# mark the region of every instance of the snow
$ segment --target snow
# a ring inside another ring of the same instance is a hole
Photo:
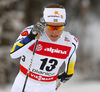
[[[66,82],[66,83],[61,85],[58,89],[57,92],[99,92],[100,90],[100,82],[93,81],[87,82],[79,82],[75,81],[77,82],[73,81],[70,80],[70,82]],[[11,86],[13,85],[9,84],[11,85],[8,85],[4,88],[0,88],[0,92],[11,92]]]
[[[72,83],[66,82],[66,83],[61,85],[57,92],[99,92],[100,90],[100,82],[92,81],[88,82],[84,81],[86,82],[70,82]]]
[[[6,86],[1,88],[0,86],[0,92],[11,92],[11,84],[7,85]]]
[[[65,83],[61,84],[62,85],[58,88],[57,92],[99,92],[100,90],[100,81],[98,81],[90,80],[92,81],[88,80],[83,80],[83,79],[82,75],[81,75],[77,73],[74,74],[74,75],[70,80]],[[11,92],[11,90],[12,84],[8,84],[6,87],[2,88],[0,88],[0,92]]]
[[[99,92],[100,90],[100,81],[94,80],[86,80],[84,76],[83,78],[83,75],[79,73],[75,73],[71,79],[65,83],[61,84],[62,85],[58,88],[57,92]],[[84,81],[84,79],[85,79],[85,80]]]
[[[96,82],[96,81],[90,81],[90,82],[73,82],[73,81],[72,82],[66,82],[65,84],[63,84],[58,88],[57,92],[95,92],[96,91],[96,92],[99,92],[100,88],[99,87],[100,87],[100,82]],[[5,88],[0,89],[0,92],[11,92],[11,84],[6,86]],[[70,80],[71,81],[71,80]]]

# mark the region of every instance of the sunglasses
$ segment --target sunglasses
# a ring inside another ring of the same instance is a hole
[[[66,25],[57,26],[47,25],[46,23],[46,27],[51,30],[54,31],[55,30],[59,31],[65,28],[63,27]]]

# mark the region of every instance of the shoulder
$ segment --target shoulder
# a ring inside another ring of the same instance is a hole
[[[68,34],[73,45],[75,45],[75,46],[77,50],[79,42],[78,39],[76,37],[68,32],[64,31],[64,35],[67,35],[68,37]]]
[[[73,43],[76,47],[77,50],[79,43],[78,39],[74,36],[75,35],[70,34],[72,41],[72,45]]]
[[[32,31],[31,30],[34,26],[35,25],[30,25],[32,26],[29,26],[23,29],[21,33],[21,36],[25,36],[30,35],[28,34]]]
[[[25,30],[30,31],[31,31],[31,30],[34,26],[35,25],[30,25],[32,26],[29,26],[23,29],[23,31],[27,31]]]

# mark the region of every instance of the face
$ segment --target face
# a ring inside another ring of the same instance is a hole
[[[61,35],[63,31],[63,29],[59,30],[59,31],[56,29],[50,29],[47,27],[46,26],[45,31],[47,35],[50,39],[50,40],[54,41],[54,42],[58,40]],[[52,26],[61,26],[65,24],[63,23],[56,23],[48,22],[45,24]]]

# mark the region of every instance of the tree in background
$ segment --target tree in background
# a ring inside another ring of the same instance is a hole
[[[43,8],[44,6],[50,3],[56,3],[61,4],[66,7],[67,13],[67,21],[66,30],[69,30],[70,32],[78,37],[80,43],[79,46],[78,54],[78,59],[76,65],[76,69],[80,70],[84,75],[84,72],[89,75],[88,71],[86,70],[90,71],[94,69],[94,72],[98,70],[95,75],[98,75],[96,76],[89,76],[89,78],[100,78],[99,71],[99,70],[100,69],[95,66],[97,68],[92,68],[94,67],[92,63],[93,62],[91,59],[93,56],[91,49],[91,47],[88,52],[89,53],[84,53],[84,44],[85,42],[84,37],[86,37],[87,32],[85,29],[87,25],[87,20],[86,18],[89,12],[93,12],[96,16],[100,16],[100,11],[99,13],[100,5],[100,0],[61,0],[0,0],[0,84],[5,84],[13,81],[19,69],[18,64],[19,64],[18,60],[12,60],[9,55],[10,50],[12,45],[19,34],[23,29],[24,27],[35,24],[38,20],[39,21],[42,16]],[[98,61],[98,67],[100,66],[100,64],[99,59],[95,61]],[[91,61],[91,66],[90,64]],[[92,75],[91,73],[90,75]],[[15,61],[17,62],[14,62]]]

